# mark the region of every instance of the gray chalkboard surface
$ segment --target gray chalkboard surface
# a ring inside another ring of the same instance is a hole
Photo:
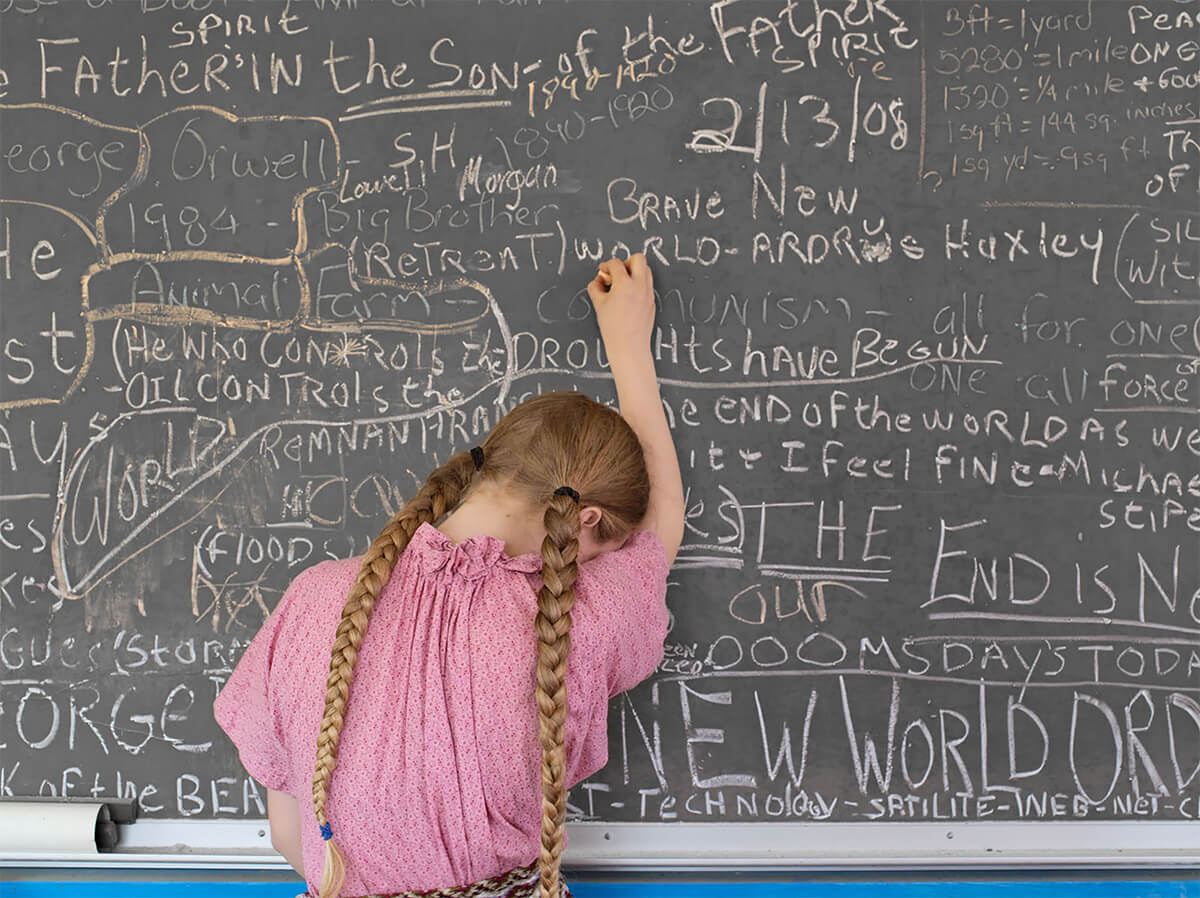
[[[664,662],[652,681],[612,703],[610,765],[571,794],[575,815],[603,821],[1189,820],[1200,814],[1200,125],[1199,8],[1194,2],[901,2],[897,0],[718,0],[710,2],[367,2],[363,0],[0,0],[0,656],[3,795],[135,796],[145,817],[261,817],[265,800],[210,717],[212,698],[292,576],[317,560],[358,553],[438,459],[475,443],[508,407],[537,391],[575,387],[609,399],[613,392],[583,287],[599,258],[644,250],[654,267],[660,303],[653,345],[687,484],[687,533],[668,590],[673,622]]]

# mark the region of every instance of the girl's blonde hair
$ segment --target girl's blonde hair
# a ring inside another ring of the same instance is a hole
[[[313,787],[314,812],[326,843],[319,898],[338,898],[345,876],[344,860],[333,839],[326,807],[358,651],[374,606],[398,558],[421,523],[436,523],[459,503],[474,482],[493,481],[522,496],[532,505],[545,506],[542,579],[535,625],[538,638],[535,695],[539,718],[538,735],[542,756],[542,832],[538,864],[541,898],[559,898],[566,799],[564,729],[567,712],[566,677],[580,529],[579,507],[598,506],[602,513],[594,532],[600,542],[625,538],[647,511],[650,485],[641,447],[632,429],[616,411],[575,392],[543,394],[516,407],[497,424],[482,446],[483,467],[477,471],[471,451],[459,452],[431,474],[422,488],[387,524],[365,552],[356,581],[345,603],[333,643],[324,712],[318,737]],[[578,501],[566,491],[555,492],[565,485],[578,493]]]

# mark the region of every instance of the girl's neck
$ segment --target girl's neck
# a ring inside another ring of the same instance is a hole
[[[539,552],[545,535],[541,513],[510,492],[491,483],[483,483],[472,489],[468,497],[436,528],[456,543],[481,535],[491,536],[504,542],[506,554],[510,557]]]

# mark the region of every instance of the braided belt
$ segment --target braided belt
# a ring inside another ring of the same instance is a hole
[[[538,872],[535,866],[517,867],[501,875],[464,886],[452,887],[421,891],[416,890],[383,894],[373,894],[363,898],[537,898],[539,882]],[[571,898],[570,890],[563,884],[563,898]]]

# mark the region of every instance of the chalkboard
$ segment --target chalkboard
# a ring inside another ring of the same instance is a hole
[[[718,0],[714,2],[367,2],[363,0],[0,0],[0,434],[1,794],[138,797],[144,817],[262,817],[265,798],[211,719],[211,700],[291,578],[315,561],[358,553],[437,462],[477,442],[509,407],[540,391],[573,387],[612,400],[611,378],[583,287],[600,258],[644,250],[654,268],[659,305],[653,347],[686,480],[687,528],[667,593],[673,619],[664,661],[651,681],[612,702],[609,765],[571,793],[574,817],[602,821],[1190,820],[1200,814],[1200,38],[1197,3]]]

